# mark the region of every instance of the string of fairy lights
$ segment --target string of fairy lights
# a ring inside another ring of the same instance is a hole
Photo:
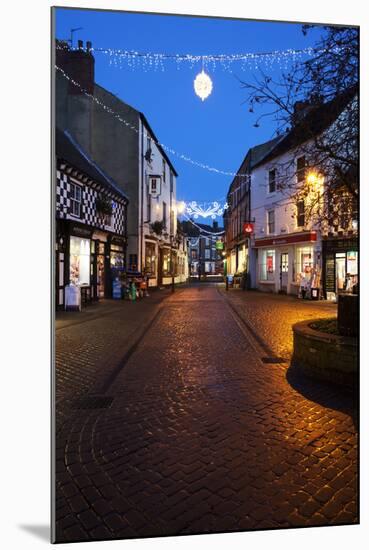
[[[191,69],[200,64],[202,69],[197,75],[194,81],[194,90],[203,102],[211,94],[213,87],[212,81],[207,71],[215,72],[216,68],[231,71],[234,64],[238,63],[242,71],[248,68],[258,68],[263,65],[269,68],[276,64],[280,67],[286,67],[291,61],[318,54],[320,50],[312,47],[264,52],[249,52],[237,54],[209,54],[205,55],[144,52],[109,48],[95,48],[90,47],[89,51],[107,56],[110,65],[120,68],[127,67],[131,69],[154,70],[165,70],[165,63],[170,62],[175,63],[177,69],[184,67]],[[241,189],[242,184],[227,194],[227,200],[214,201],[200,203],[196,201],[182,201],[182,211],[184,216],[200,230],[205,231],[192,220],[200,218],[210,218],[214,219],[218,216],[222,216],[229,207],[228,200]],[[178,152],[171,147],[161,142],[152,140],[165,151],[184,161],[207,171],[226,176],[245,178],[249,174],[223,170],[196,160],[185,154]],[[60,67],[56,65],[56,69],[62,76],[103,109],[113,116],[132,131],[139,133],[139,128],[131,123],[104,103],[97,97],[86,90]],[[71,48],[61,41],[56,44],[57,49],[79,50],[79,48]],[[153,137],[144,131],[144,137]],[[214,232],[208,232],[214,235]]]
[[[88,97],[106,111],[135,133],[139,133],[139,128],[128,121],[118,113],[108,106],[93,94],[90,93],[86,90],[74,79],[67,74],[62,68],[55,64],[55,69],[67,80],[81,91],[84,95]],[[164,143],[154,140],[156,144],[166,151],[186,162],[190,163],[207,171],[227,176],[247,176],[247,174],[238,173],[230,171],[226,171],[193,159],[187,155],[186,155],[175,150]],[[148,134],[144,131],[144,138],[149,137],[153,140],[152,136]]]

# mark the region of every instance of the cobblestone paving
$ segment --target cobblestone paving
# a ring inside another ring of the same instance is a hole
[[[108,407],[64,411],[66,419],[56,437],[56,494],[57,542],[65,541],[152,536],[300,526],[333,525],[357,522],[356,431],[353,415],[353,397],[336,388],[293,376],[283,364],[265,364],[255,351],[252,338],[238,324],[223,295],[214,287],[198,285],[179,292],[168,298],[155,321],[103,395],[112,399]],[[74,327],[82,341],[90,333],[89,322]],[[281,320],[285,301],[281,301],[273,309]],[[259,314],[255,305],[250,323]],[[78,355],[83,358],[85,350],[81,345]]]

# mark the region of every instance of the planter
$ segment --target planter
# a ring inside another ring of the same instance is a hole
[[[310,376],[315,378],[328,381],[348,387],[354,387],[357,381],[358,369],[358,343],[357,338],[339,335],[325,333],[311,328],[309,325],[313,323],[313,319],[295,324],[293,327],[294,345],[293,355],[291,365],[294,368],[301,371]]]

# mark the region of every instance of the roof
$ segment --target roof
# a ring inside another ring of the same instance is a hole
[[[299,122],[295,124],[289,132],[283,135],[278,144],[266,155],[261,159],[254,163],[253,168],[274,158],[307,141],[313,137],[317,136],[332,124],[355,96],[358,92],[357,87],[353,86],[343,93],[338,95],[332,100],[318,105],[308,110],[306,115]],[[310,133],[310,137],[307,133],[307,128]]]
[[[171,168],[175,176],[178,177],[178,174],[173,165],[167,154],[160,143],[156,136],[145,115],[141,112],[131,105],[125,102],[118,97],[110,91],[99,85],[95,82],[95,87],[99,88],[119,102],[127,106],[137,113],[141,120],[145,125],[148,129],[154,140],[156,145],[160,151],[162,155],[166,160],[168,164]]]
[[[63,131],[56,127],[55,141],[56,149],[56,156],[74,167],[95,181],[107,187],[127,200],[129,199],[112,178],[105,173],[87,154],[70,133],[66,130]]]
[[[278,136],[264,143],[257,145],[253,147],[249,150],[250,154],[250,168],[252,168],[258,163],[262,161],[267,154],[274,150],[277,145],[283,138],[283,136]]]
[[[200,230],[202,229],[210,233],[220,234],[220,232],[224,232],[224,228],[219,226],[215,227],[212,225],[204,224],[196,222],[196,227],[190,220],[182,222],[183,232],[188,236],[196,237],[200,234]]]
[[[238,170],[237,174],[242,173],[243,169],[244,171],[247,164],[247,170],[251,169],[265,157],[283,138],[281,135],[277,137],[260,144],[253,147],[249,148]],[[239,183],[237,175],[236,175],[232,181],[229,187],[228,193],[229,193],[234,183]]]

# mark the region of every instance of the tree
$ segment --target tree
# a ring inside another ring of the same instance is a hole
[[[292,154],[289,160],[278,166],[277,187],[293,201],[297,202],[309,198],[306,219],[315,217],[321,223],[331,224],[336,220],[334,211],[338,212],[342,210],[340,202],[345,200],[345,207],[351,216],[356,208],[358,189],[358,148],[359,144],[358,85],[359,68],[358,57],[359,32],[357,28],[326,26],[322,38],[316,43],[310,60],[295,62],[287,73],[283,73],[279,79],[275,79],[261,71],[253,82],[241,82],[248,94],[246,101],[249,105],[249,111],[258,115],[254,125],[259,127],[265,117],[272,117],[275,121],[280,141],[276,147],[274,153],[288,149]],[[305,158],[304,177],[296,177],[296,162],[298,158]],[[324,176],[324,184],[315,195],[311,191]],[[304,24],[302,31],[306,36],[313,26]],[[315,174],[315,180],[310,176],[310,185],[305,176]]]

